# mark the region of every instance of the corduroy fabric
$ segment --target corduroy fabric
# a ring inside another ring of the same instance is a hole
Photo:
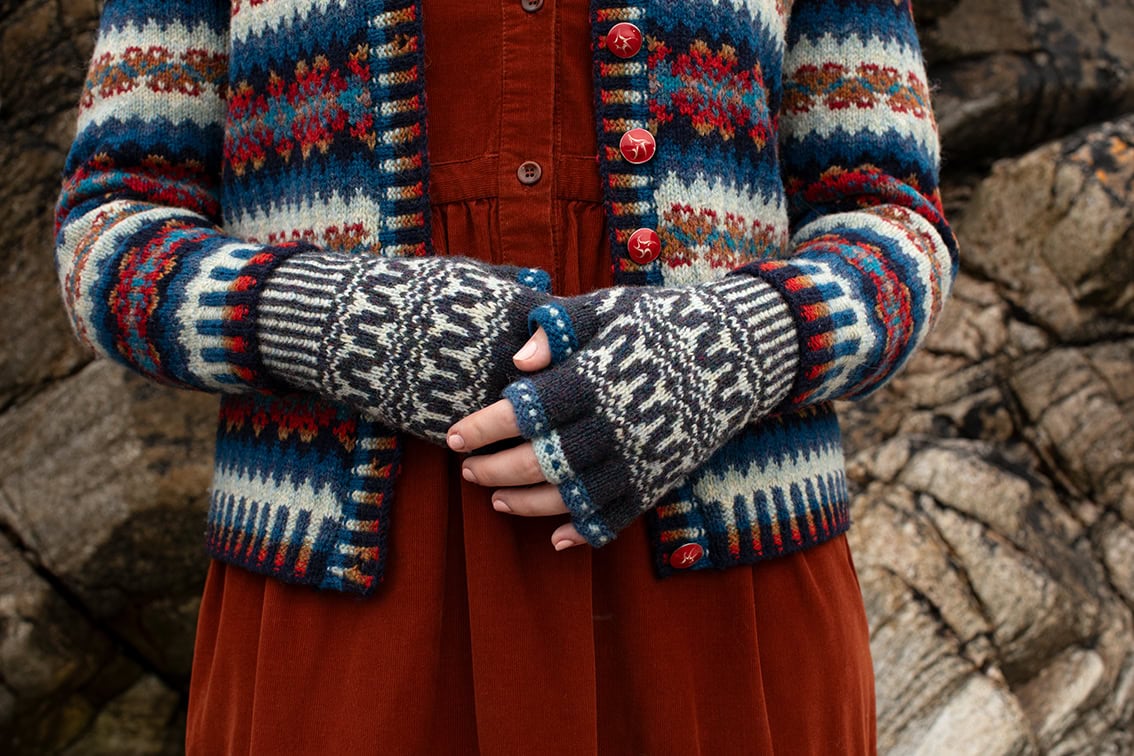
[[[57,267],[75,332],[92,349],[160,382],[223,393],[206,545],[214,557],[291,582],[362,593],[373,592],[383,572],[400,450],[399,434],[322,397],[286,391],[263,368],[256,330],[264,281],[291,254],[315,250],[392,256],[430,254],[429,190],[420,5],[412,0],[271,0],[267,2],[109,0],[105,9],[58,213]],[[952,285],[957,249],[937,198],[937,137],[908,0],[694,0],[638,3],[594,0],[590,28],[598,162],[616,284],[692,284],[734,273],[758,276],[781,292],[798,333],[799,370],[779,410],[745,428],[647,516],[658,574],[668,575],[674,547],[696,542],[705,555],[692,569],[734,566],[820,544],[850,526],[838,427],[828,400],[864,395],[884,384],[923,341]],[[494,196],[505,205],[523,199],[512,176],[523,152],[544,148],[558,114],[531,115],[525,102],[504,91],[499,112],[530,116],[525,139],[500,142]],[[646,46],[634,60],[617,59],[605,46],[606,31],[623,19],[640,25]],[[619,136],[629,128],[647,128],[657,137],[657,153],[648,163],[630,165],[618,153]],[[628,236],[637,226],[655,227],[663,243],[659,259],[640,266],[625,253]],[[504,246],[554,238],[544,216],[531,216],[523,229],[501,229]],[[522,68],[526,60],[505,41],[504,67]]]

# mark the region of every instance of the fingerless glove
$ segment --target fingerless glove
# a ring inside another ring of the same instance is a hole
[[[531,440],[545,477],[557,485],[578,530],[592,546],[601,546],[683,481],[746,424],[774,408],[790,389],[798,364],[796,329],[782,296],[760,278],[734,274],[722,280],[690,287],[622,287],[542,305],[532,312],[531,324],[545,327],[558,365],[510,384],[503,392],[513,405],[522,435]]]
[[[497,267],[460,257],[384,258],[371,255],[312,251],[295,255],[276,269],[265,284],[256,327],[262,358],[269,371],[287,384],[350,405],[370,419],[441,444],[446,430],[456,421],[498,399],[501,389],[520,374],[510,358],[528,340],[527,319],[530,311],[548,299],[549,276],[538,269]]]

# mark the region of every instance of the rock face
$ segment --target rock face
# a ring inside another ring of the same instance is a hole
[[[881,393],[845,410],[851,476],[858,489],[852,538],[871,621],[878,682],[880,745],[885,752],[950,754],[1127,753],[1134,750],[1134,626],[1131,597],[1134,548],[1134,177],[1134,116],[1127,116],[997,164],[953,218],[964,247],[964,268],[949,308],[921,355]]]
[[[946,195],[962,246],[962,271],[949,306],[923,352],[884,390],[843,410],[850,476],[857,495],[851,536],[872,630],[883,754],[1134,753],[1134,114],[1134,74],[1134,0],[915,0],[946,142]],[[201,543],[216,397],[162,389],[85,353],[73,339],[58,297],[51,250],[51,213],[97,15],[96,0],[11,0],[0,15],[0,160],[6,223],[0,226],[0,298],[7,316],[0,384],[0,752],[18,754],[179,753],[197,599],[206,564]]]

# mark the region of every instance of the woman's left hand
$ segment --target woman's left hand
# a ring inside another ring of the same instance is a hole
[[[499,512],[523,516],[549,516],[569,513],[557,486],[547,482],[529,440],[517,446],[491,454],[471,456],[464,461],[462,471],[464,479],[481,486],[497,488],[492,494],[493,507]],[[460,420],[450,428],[447,434],[447,445],[455,451],[468,453],[502,440],[519,437],[520,433],[511,403],[505,398]],[[547,337],[540,327],[513,359],[516,366],[526,372],[535,372],[550,365],[552,359]],[[565,523],[552,532],[551,541],[557,551],[586,543],[572,523]]]

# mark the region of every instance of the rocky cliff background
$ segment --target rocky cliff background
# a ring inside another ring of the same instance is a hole
[[[848,457],[857,499],[852,538],[873,635],[881,751],[890,754],[1134,753],[1134,0],[915,0],[944,140],[946,198],[963,247],[962,273],[952,302],[926,348],[888,388],[844,410]],[[51,213],[97,18],[97,0],[0,0],[0,312],[4,313],[0,387],[0,751],[13,754],[171,754],[180,752],[194,621],[205,565],[201,543],[216,397],[162,389],[84,353],[73,339],[59,302],[51,252]]]

